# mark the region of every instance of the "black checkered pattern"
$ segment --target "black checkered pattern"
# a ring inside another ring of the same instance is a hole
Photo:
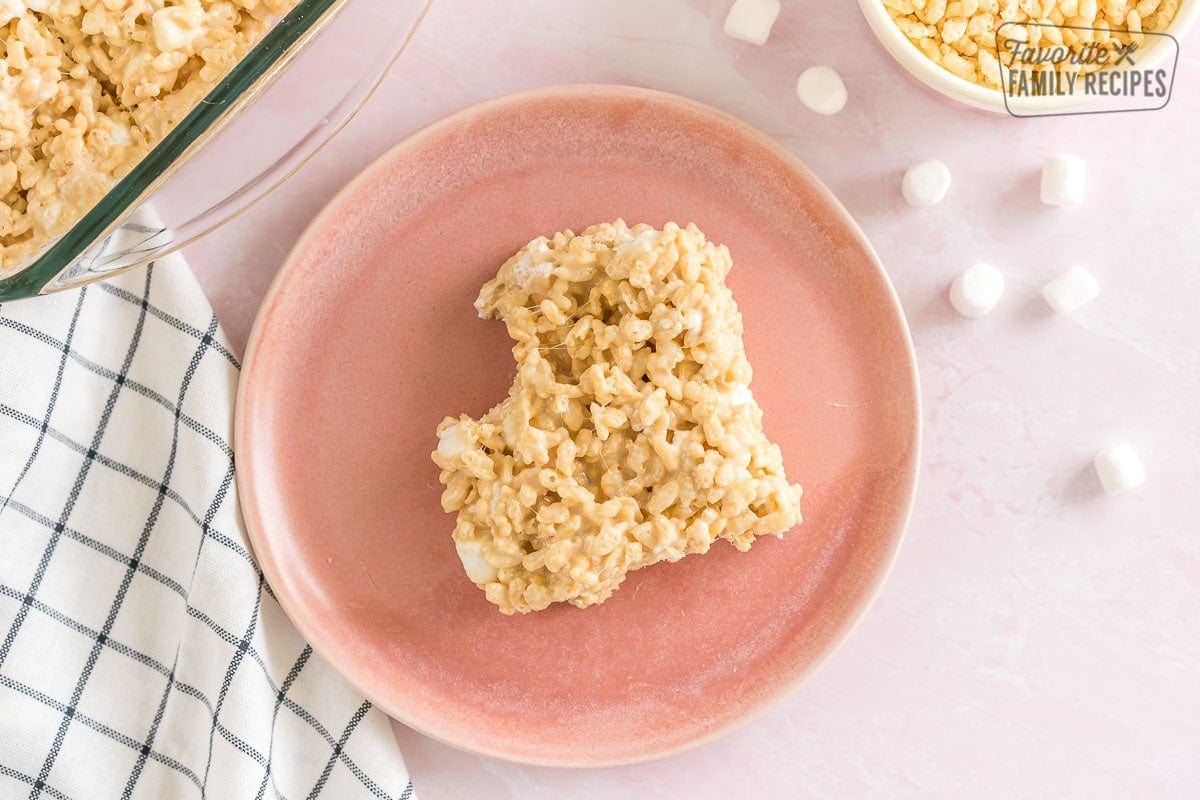
[[[413,798],[413,791],[385,717],[341,682],[288,623],[248,549],[238,514],[230,433],[238,364],[185,264],[148,269],[70,294],[0,306],[0,798],[99,800],[106,798],[255,798]]]

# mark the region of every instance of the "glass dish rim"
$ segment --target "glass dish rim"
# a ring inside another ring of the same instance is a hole
[[[300,51],[350,0],[300,0],[169,133],[66,232],[57,238],[30,263],[0,281],[0,296],[15,299],[45,294],[48,286],[84,252],[100,243],[127,219],[129,213],[210,139],[243,108],[253,102]],[[264,197],[304,165],[350,120],[373,93],[390,67],[411,42],[433,0],[418,0],[421,4],[411,29],[376,81],[340,123],[316,147],[262,193]],[[102,279],[139,266],[131,265],[96,278]],[[249,208],[253,202],[229,217]]]

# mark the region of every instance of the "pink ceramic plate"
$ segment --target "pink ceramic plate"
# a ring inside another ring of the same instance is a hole
[[[749,127],[706,106],[659,92],[614,86],[570,86],[535,90],[479,104],[410,136],[352,183],[309,228],[275,281],[254,328],[242,378],[236,435],[242,508],[257,556],[286,611],[319,652],[368,697],[400,721],[463,750],[527,763],[590,767],[655,759],[712,740],[782,697],[829,655],[865,611],[897,552],[913,495],[919,447],[918,393],[911,341],[895,295],[863,235],[837,201],[795,158]],[[445,414],[481,414],[504,397],[514,372],[503,325],[476,319],[472,300],[506,257],[536,236],[621,216],[631,223],[696,222],[713,240],[728,244],[736,263],[729,282],[745,316],[746,344],[768,434],[782,446],[789,478],[804,484],[803,523],[781,540],[763,538],[746,555],[721,542],[708,554],[635,572],[607,604],[585,610],[565,606],[526,616],[504,617],[465,579],[450,538],[454,519],[440,510],[434,428]]]

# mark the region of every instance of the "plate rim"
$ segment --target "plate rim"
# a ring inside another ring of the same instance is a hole
[[[236,458],[247,438],[248,377],[253,372],[263,331],[296,259],[334,210],[404,151],[448,128],[508,105],[540,99],[576,97],[642,99],[708,115],[733,131],[770,151],[805,181],[839,219],[862,248],[886,291],[886,297],[900,324],[913,396],[913,446],[904,477],[908,484],[897,525],[879,569],[868,578],[870,584],[820,653],[787,677],[776,690],[745,711],[684,742],[628,758],[589,760],[584,753],[573,759],[516,757],[502,750],[465,744],[449,734],[409,715],[388,700],[356,682],[317,642],[313,626],[293,609],[285,592],[276,591],[277,602],[296,629],[336,674],[390,718],[438,742],[466,753],[519,765],[575,769],[597,769],[646,763],[674,756],[707,745],[751,723],[790,697],[843,646],[875,603],[893,569],[909,528],[916,498],[923,447],[923,406],[916,353],[909,322],[894,286],[878,254],[855,219],[833,193],[796,154],[747,122],[705,103],[665,91],[636,86],[607,83],[567,83],[520,90],[477,102],[438,118],[402,137],[340,188],[305,227],[279,266],[256,312],[242,360],[234,408],[233,447]],[[257,563],[272,586],[279,573],[258,543],[266,541],[251,472],[243,461],[242,469],[235,469],[235,482],[246,532]]]

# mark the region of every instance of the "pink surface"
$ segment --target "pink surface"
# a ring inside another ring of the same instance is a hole
[[[1183,40],[1175,96],[1163,112],[1021,121],[953,108],[907,81],[874,43],[854,3],[787,2],[769,43],[760,49],[725,39],[720,30],[726,0],[533,0],[517,5],[475,0],[439,0],[409,53],[364,113],[280,194],[187,253],[234,341],[244,341],[263,292],[299,232],[346,181],[406,133],[457,108],[515,89],[582,79],[637,83],[690,96],[748,120],[801,157],[849,208],[878,250],[912,323],[923,387],[925,434],[920,490],[904,549],[878,601],[850,641],[785,703],[722,741],[655,764],[584,773],[513,766],[455,751],[401,726],[396,727],[422,799],[553,798],[557,800],[639,797],[1172,797],[1193,795],[1200,782],[1200,640],[1200,539],[1194,519],[1200,445],[1200,320],[1200,168],[1189,133],[1200,129],[1200,38]],[[985,258],[1009,273],[1009,293],[993,316],[974,322],[958,319],[945,301],[948,284],[961,269]],[[1037,200],[1038,170],[1045,154],[1075,151],[1089,160],[1089,197],[1078,209],[1045,209]],[[1118,438],[1130,438],[1145,460],[1150,482],[1136,494],[1107,499],[1091,471],[1090,458]],[[1103,282],[1104,294],[1074,319],[1052,318],[1037,295],[1040,284],[1078,261]],[[833,65],[845,76],[851,99],[842,114],[827,119],[808,113],[794,96],[795,78],[814,62]],[[918,211],[904,207],[898,188],[904,167],[927,156],[949,163],[956,181],[943,205]]]
[[[537,92],[485,104],[425,130],[364,174],[309,230],[269,296],[245,365],[237,431],[241,503],[256,554],[286,610],[322,655],[387,711],[435,737],[477,752],[533,763],[586,766],[648,760],[715,737],[747,713],[768,704],[821,661],[863,613],[894,556],[909,508],[918,448],[916,385],[908,335],[890,288],[856,227],[787,153],[733,119],[670,95],[615,87],[579,87]],[[705,556],[636,572],[603,607],[581,610],[566,606],[515,618],[503,617],[464,576],[450,537],[454,519],[441,511],[437,469],[428,458],[442,417],[466,411],[477,417],[506,395],[513,371],[504,326],[475,317],[473,299],[505,258],[535,236],[620,215],[639,222],[695,221],[736,258],[730,283],[744,315],[747,345],[768,434],[781,445],[790,478],[804,484],[804,524],[782,540],[763,539],[745,556],[724,545]]]

